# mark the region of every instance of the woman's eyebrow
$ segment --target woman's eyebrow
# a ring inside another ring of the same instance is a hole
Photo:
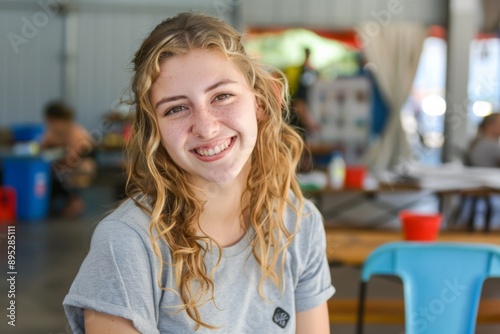
[[[157,102],[155,106],[155,110],[157,109],[163,104],[174,101],[182,99],[186,99],[188,97],[184,95],[177,95],[179,96],[166,97],[161,99]]]
[[[221,86],[229,84],[238,84],[238,82],[228,79],[223,79],[211,85],[205,89],[204,93],[207,93]],[[155,105],[155,110],[159,108],[162,104],[182,99],[187,99],[187,96],[183,95],[176,95],[178,96],[165,97],[159,100]]]
[[[224,79],[208,87],[205,91],[205,93],[206,93],[219,87],[223,85],[230,84],[237,84],[237,82],[229,79]]]

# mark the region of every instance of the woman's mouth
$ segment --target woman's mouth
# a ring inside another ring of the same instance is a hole
[[[205,157],[210,157],[215,156],[223,152],[229,148],[233,142],[235,137],[232,137],[225,140],[214,145],[208,146],[199,147],[193,150],[195,152],[200,156]]]

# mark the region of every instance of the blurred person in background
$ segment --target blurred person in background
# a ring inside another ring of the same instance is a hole
[[[472,141],[469,147],[467,157],[467,163],[472,166],[485,167],[500,167],[500,147],[499,143],[500,133],[500,113],[493,113],[484,117],[479,125],[476,137]]]
[[[317,81],[319,76],[319,72],[311,63],[311,50],[308,48],[304,48],[304,61],[300,68],[300,74],[298,78],[297,88],[293,94],[292,101],[292,111],[289,122],[299,133],[305,141],[305,148],[299,166],[299,172],[308,172],[315,168],[315,165],[324,165],[324,162],[329,160],[333,151],[339,150],[338,145],[330,143],[318,141],[318,136],[322,127],[313,116],[309,108],[310,101],[309,94],[313,86]]]
[[[81,190],[89,186],[96,170],[96,165],[92,156],[93,150],[93,144],[90,136],[86,130],[74,121],[75,114],[72,108],[62,102],[56,101],[48,104],[44,109],[44,118],[47,129],[41,144],[42,150],[50,151],[55,158],[52,164],[52,183],[51,210],[53,214],[61,214],[66,217],[74,217],[83,213],[85,206],[80,194]]]
[[[292,108],[296,115],[295,124],[298,128],[303,130],[305,135],[312,135],[320,129],[320,126],[311,114],[309,108],[309,91],[310,89],[318,79],[318,72],[312,65],[310,61],[311,52],[309,48],[304,48],[304,62],[301,67],[297,91],[295,93],[293,97]]]

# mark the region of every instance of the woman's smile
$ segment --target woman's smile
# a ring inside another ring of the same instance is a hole
[[[237,137],[235,135],[234,137],[230,137],[223,140],[220,140],[210,144],[199,146],[191,151],[202,161],[208,162],[215,161],[221,159],[226,156],[230,152]]]

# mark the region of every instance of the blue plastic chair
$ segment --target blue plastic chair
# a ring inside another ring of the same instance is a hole
[[[397,242],[386,244],[373,251],[367,259],[362,267],[358,315],[357,333],[361,334],[363,330],[364,305],[365,301],[367,284],[372,275],[392,275],[400,277],[403,283],[405,306],[405,334],[474,334],[477,314],[483,282],[489,277],[500,277],[500,247],[492,245],[445,243]]]

